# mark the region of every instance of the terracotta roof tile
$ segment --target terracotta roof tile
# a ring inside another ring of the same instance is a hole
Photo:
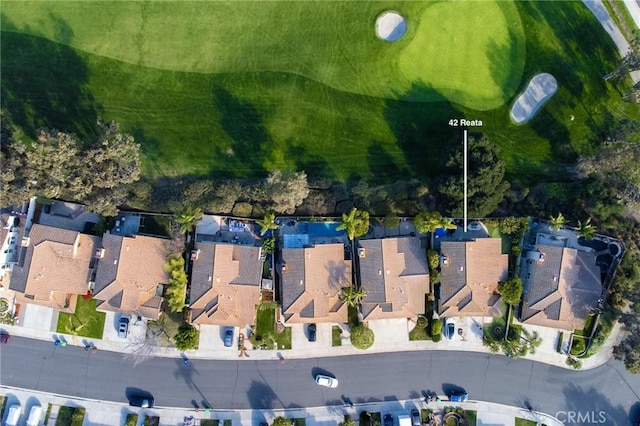
[[[545,254],[544,260],[530,264],[530,272],[534,275],[531,283],[523,297],[522,323],[546,326],[572,331],[583,328],[587,317],[590,311],[595,308],[602,291],[600,275],[600,269],[596,264],[596,257],[594,253],[581,251],[571,248],[541,245],[537,249]]]
[[[368,292],[361,302],[361,311],[364,319],[405,318],[413,318],[425,312],[425,298],[429,290],[429,280],[426,250],[421,247],[419,238],[414,237],[359,240],[360,247],[363,251],[364,257],[359,257],[361,284],[362,288]]]
[[[347,322],[347,305],[338,299],[342,288],[351,285],[352,279],[351,261],[345,259],[344,244],[320,244],[313,247],[303,248],[282,249],[281,258],[287,267],[281,273],[282,310],[286,322]]]
[[[243,327],[248,324],[253,324],[255,315],[255,307],[260,301],[260,286],[262,275],[262,262],[260,258],[260,247],[254,247],[231,244],[197,243],[195,249],[200,251],[193,263],[190,299],[191,300],[192,322],[199,324],[207,324],[236,326]]]
[[[26,302],[38,304],[69,312],[73,312],[72,305],[65,307],[65,300],[74,301],[78,294],[85,294],[88,290],[90,274],[90,267],[96,248],[100,243],[100,238],[83,234],[73,231],[34,224],[29,235],[29,245],[26,249],[22,266],[15,265],[11,277],[10,288],[22,294]]]
[[[454,242],[450,241],[441,243],[441,253],[446,259],[447,264],[441,267],[441,282],[442,292],[438,311],[440,315],[453,316],[487,316],[500,315],[501,311],[497,296],[499,282],[507,279],[508,271],[508,255],[502,253],[502,242],[500,238],[480,238],[474,241]]]
[[[103,237],[104,258],[99,259],[95,283],[94,298],[99,301],[98,308],[102,310],[129,313],[155,319],[159,317],[159,305],[155,290],[159,284],[168,284],[169,280],[168,274],[164,269],[168,254],[169,240],[146,236],[124,237],[106,233]]]

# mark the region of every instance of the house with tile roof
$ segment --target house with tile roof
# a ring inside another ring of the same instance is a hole
[[[441,280],[437,311],[440,316],[448,317],[465,316],[502,316],[502,303],[498,290],[498,284],[508,278],[508,254],[502,254],[502,243],[501,238],[478,238],[471,241],[443,241],[440,246],[441,256]]]
[[[367,293],[363,298],[360,307],[363,320],[369,320],[395,318],[414,318],[425,313],[425,301],[430,290],[428,265],[426,255],[426,249],[422,248],[418,237],[393,238],[362,240],[358,241],[358,258],[361,286]]]
[[[100,247],[100,237],[82,234],[76,231],[66,230],[38,224],[33,224],[28,237],[22,240],[19,250],[17,262],[13,267],[9,285],[9,289],[15,291],[18,303],[31,303],[49,307],[64,312],[75,312],[77,295],[83,295],[88,292],[96,261],[95,255],[96,249]]]
[[[255,323],[256,305],[260,303],[262,271],[261,247],[223,243],[197,242],[192,253],[192,272],[190,292],[189,296],[190,304],[191,323],[242,327]]]
[[[525,324],[530,324],[551,327],[570,331],[583,329],[589,312],[596,307],[602,292],[601,277],[601,272],[596,262],[596,256],[594,252],[581,251],[572,248],[539,244],[533,256],[523,253],[529,266],[523,280],[523,304],[521,316],[521,321]]]
[[[343,322],[348,322],[347,304],[340,299],[341,288],[350,286],[352,282],[352,265],[345,253],[345,244],[319,244],[314,246],[299,248],[282,248],[281,253],[280,282],[281,309],[286,323]]]
[[[159,318],[164,287],[169,284],[169,277],[164,268],[169,250],[169,240],[154,237],[138,235],[130,237],[111,234],[105,234],[102,239],[102,246],[98,263],[93,296],[97,301],[97,310],[126,313],[152,319]]]

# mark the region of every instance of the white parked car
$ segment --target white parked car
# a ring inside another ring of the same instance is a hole
[[[34,405],[30,410],[28,418],[26,424],[28,426],[38,426],[39,423],[41,418],[42,412],[42,407],[39,405]]]
[[[20,405],[18,404],[14,404],[9,407],[9,408],[5,424],[7,426],[17,426],[21,415],[22,410]]]
[[[449,340],[454,340],[455,332],[456,328],[455,323],[455,319],[453,318],[447,318],[445,321],[443,329],[443,333],[446,339]]]
[[[321,386],[332,388],[336,388],[338,385],[338,380],[335,378],[320,374],[318,374],[315,379],[316,383]]]

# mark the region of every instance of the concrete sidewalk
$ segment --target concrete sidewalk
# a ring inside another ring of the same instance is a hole
[[[137,425],[143,426],[145,416],[159,416],[159,425],[182,425],[186,417],[197,419],[219,419],[221,425],[223,420],[230,420],[232,425],[258,425],[263,422],[271,423],[275,417],[282,416],[289,418],[305,418],[307,426],[322,426],[335,425],[342,421],[346,414],[357,420],[362,411],[379,412],[383,415],[389,413],[395,417],[399,414],[407,414],[413,409],[429,409],[441,414],[446,407],[459,407],[465,410],[473,410],[477,412],[477,425],[501,425],[510,426],[515,425],[515,417],[544,423],[549,426],[559,426],[563,424],[551,415],[522,408],[480,401],[472,401],[461,403],[452,403],[446,400],[426,403],[424,399],[418,399],[399,401],[388,401],[376,403],[356,404],[352,407],[338,406],[303,408],[284,410],[237,410],[231,411],[210,409],[210,411],[164,407],[155,407],[151,409],[142,409],[119,403],[54,395],[28,390],[4,387],[0,387],[0,393],[8,398],[8,404],[19,403],[23,406],[23,420],[25,420],[30,408],[37,403],[43,407],[43,414],[39,424],[44,425],[44,416],[50,403],[51,409],[47,424],[55,423],[55,416],[60,406],[81,407],[86,409],[83,426],[106,425],[124,425],[128,413],[138,414]]]
[[[445,350],[490,353],[481,340],[470,335],[463,339],[456,337],[457,340],[451,341],[442,340],[436,343],[431,341],[409,341],[406,334],[403,340],[393,339],[387,342],[380,339],[369,349],[364,351],[355,348],[345,341],[342,346],[333,347],[321,346],[297,348],[286,350],[247,350],[248,357],[240,357],[239,351],[229,348],[214,348],[203,345],[207,349],[189,350],[183,353],[173,348],[159,347],[146,348],[143,352],[141,346],[127,340],[95,340],[43,330],[18,326],[3,325],[2,328],[12,335],[54,342],[55,338],[64,339],[69,345],[84,346],[88,343],[93,345],[99,350],[106,350],[126,354],[145,353],[145,356],[171,357],[178,358],[184,355],[192,359],[241,360],[268,360],[329,357],[391,352]],[[539,332],[544,341],[535,354],[523,358],[564,368],[571,369],[566,363],[566,356],[555,351],[555,341],[545,335],[542,328]],[[584,369],[591,369],[606,363],[612,356],[611,348],[618,343],[623,336],[621,325],[616,324],[609,338],[601,350],[593,356],[582,360]],[[534,326],[526,326],[527,329],[535,330]]]

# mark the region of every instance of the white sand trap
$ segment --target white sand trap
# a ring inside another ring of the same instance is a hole
[[[526,89],[516,100],[512,107],[510,115],[513,121],[517,124],[524,123],[531,119],[542,105],[550,98],[554,95],[557,90],[557,81],[550,73],[542,73],[533,77],[529,83]]]
[[[391,42],[400,39],[405,33],[407,28],[405,19],[401,15],[394,11],[388,11],[380,14],[376,21],[376,34],[380,39]]]

